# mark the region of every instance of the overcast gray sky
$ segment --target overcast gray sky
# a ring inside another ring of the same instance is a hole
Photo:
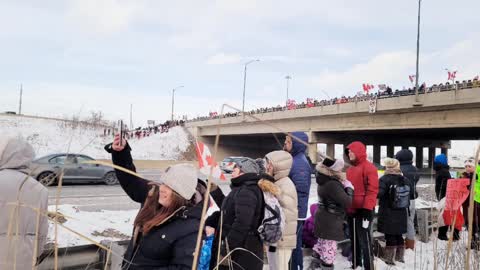
[[[23,83],[24,93],[23,112],[27,114],[55,116],[87,115],[90,110],[101,110],[109,119],[128,118],[130,102],[134,107],[134,121],[136,125],[144,125],[147,119],[164,120],[170,118],[171,88],[184,85],[176,94],[176,112],[194,117],[218,110],[223,102],[241,107],[243,83],[243,63],[259,57],[260,62],[249,65],[247,81],[247,108],[283,104],[285,100],[285,75],[291,75],[290,96],[298,101],[308,98],[325,98],[325,91],[329,96],[352,95],[361,90],[362,83],[380,84],[385,83],[397,88],[409,87],[408,75],[415,73],[415,57],[417,10],[418,0],[391,1],[371,0],[356,1],[336,0],[289,1],[277,0],[252,1],[248,0],[228,1],[68,0],[16,1],[0,0],[0,111],[17,110],[19,86]],[[447,78],[445,68],[458,70],[458,79],[470,79],[479,74],[480,44],[480,0],[451,1],[443,0],[422,0],[422,15],[420,80],[428,84],[445,82]]]

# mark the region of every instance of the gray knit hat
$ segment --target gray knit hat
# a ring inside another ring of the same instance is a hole
[[[239,160],[238,160],[235,162],[236,164],[239,168],[241,172],[246,173],[254,173],[259,174],[260,172],[260,168],[256,161],[250,158],[244,158]]]
[[[186,163],[173,165],[167,168],[165,172],[161,178],[160,183],[165,184],[177,193],[186,200],[190,200],[195,193],[197,185],[197,177],[198,173],[196,167]]]

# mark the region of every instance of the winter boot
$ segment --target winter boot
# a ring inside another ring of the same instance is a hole
[[[405,241],[405,247],[406,249],[410,249],[414,250],[415,248],[415,240],[407,239]]]
[[[391,265],[395,265],[394,260],[397,247],[395,246],[386,246],[384,250],[383,255],[381,258],[386,264]]]
[[[401,245],[402,246],[397,246],[395,257],[395,261],[402,262],[400,263],[405,263],[404,256],[405,250],[405,246]]]

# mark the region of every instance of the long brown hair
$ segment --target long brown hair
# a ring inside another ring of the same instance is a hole
[[[167,207],[162,206],[158,203],[159,199],[159,187],[155,184],[150,184],[151,186],[146,199],[144,205],[140,211],[135,219],[134,224],[135,227],[140,227],[144,234],[148,234],[149,231],[154,227],[158,225],[180,208],[184,206],[189,206],[190,202],[182,197],[174,191],[171,204]]]

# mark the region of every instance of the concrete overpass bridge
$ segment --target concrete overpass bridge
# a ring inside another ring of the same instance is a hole
[[[259,120],[242,116],[223,118],[220,125],[218,119],[186,123],[186,127],[199,139],[210,145],[213,145],[218,126],[220,126],[219,158],[231,155],[244,155],[254,157],[260,157],[270,151],[281,148],[284,138],[279,129],[285,132],[304,131],[309,135],[309,154],[312,160],[316,161],[317,144],[322,143],[326,144],[328,156],[335,156],[335,144],[341,144],[346,145],[356,139],[373,146],[373,161],[380,163],[381,146],[387,146],[387,156],[393,156],[394,146],[409,147],[416,147],[416,163],[419,168],[423,167],[423,148],[428,148],[429,160],[433,159],[436,148],[441,148],[442,153],[447,153],[450,146],[450,140],[475,140],[480,138],[480,87],[467,89],[419,94],[419,103],[415,103],[415,96],[406,96],[378,99],[375,113],[369,113],[369,101],[355,102],[292,110],[254,114]]]

